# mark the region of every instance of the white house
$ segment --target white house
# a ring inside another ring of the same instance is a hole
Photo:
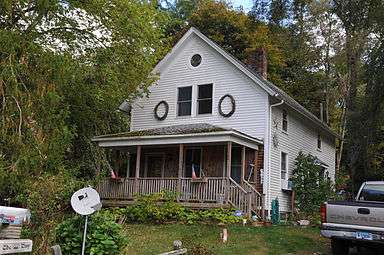
[[[294,161],[300,151],[316,156],[323,167],[325,173],[333,180],[335,175],[335,140],[338,136],[328,126],[281,90],[265,79],[266,64],[265,55],[262,51],[255,55],[253,66],[258,69],[259,73],[246,66],[225,51],[195,28],[191,28],[179,41],[168,55],[155,67],[154,72],[160,75],[159,80],[150,87],[149,97],[139,99],[132,104],[130,132],[95,137],[93,140],[102,147],[111,148],[118,152],[121,160],[115,164],[114,169],[121,178],[114,180],[106,180],[101,183],[99,189],[104,200],[122,204],[129,203],[135,192],[144,194],[164,190],[179,191],[179,202],[192,206],[235,206],[249,214],[253,213],[262,217],[271,210],[271,200],[278,198],[281,212],[291,212],[291,186],[289,181],[294,165]]]

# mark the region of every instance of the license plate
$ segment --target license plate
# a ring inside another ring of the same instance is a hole
[[[373,240],[373,237],[371,233],[363,232],[356,232],[356,239],[367,240]]]

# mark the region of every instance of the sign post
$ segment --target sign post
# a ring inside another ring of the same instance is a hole
[[[84,232],[83,235],[82,251],[81,255],[85,255],[86,238],[87,234],[88,216],[97,211],[101,209],[102,205],[100,199],[100,197],[97,191],[90,187],[89,187],[78,190],[74,193],[71,198],[71,205],[75,212],[81,215],[85,216]]]

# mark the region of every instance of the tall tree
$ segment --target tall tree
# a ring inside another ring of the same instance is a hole
[[[276,25],[282,25],[282,22],[286,19],[288,18],[288,4],[287,0],[271,0],[270,6],[269,17],[269,21],[272,23]]]
[[[345,30],[345,47],[347,74],[348,94],[344,103],[346,108],[346,114],[345,129],[347,130],[346,137],[347,148],[346,163],[349,173],[352,178],[352,192],[356,191],[357,181],[355,178],[357,169],[359,164],[359,156],[362,152],[362,148],[360,144],[361,137],[360,132],[362,128],[360,124],[359,103],[360,105],[358,91],[361,70],[362,56],[367,45],[368,36],[372,31],[372,16],[377,10],[380,1],[373,0],[371,1],[365,1],[359,0],[349,1],[333,0],[333,10],[342,22]]]

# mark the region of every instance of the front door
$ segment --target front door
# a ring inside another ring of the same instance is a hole
[[[160,154],[150,154],[146,155],[146,166],[145,177],[162,177],[164,164],[164,155]]]
[[[201,160],[202,152],[201,148],[188,148],[186,149],[185,162],[185,176],[188,177],[192,177],[192,169],[194,170],[197,177],[201,177]]]
[[[231,178],[238,183],[242,182],[241,181],[241,170],[242,164],[241,160],[242,156],[242,148],[237,146],[235,147],[236,146],[232,147],[231,169]]]

